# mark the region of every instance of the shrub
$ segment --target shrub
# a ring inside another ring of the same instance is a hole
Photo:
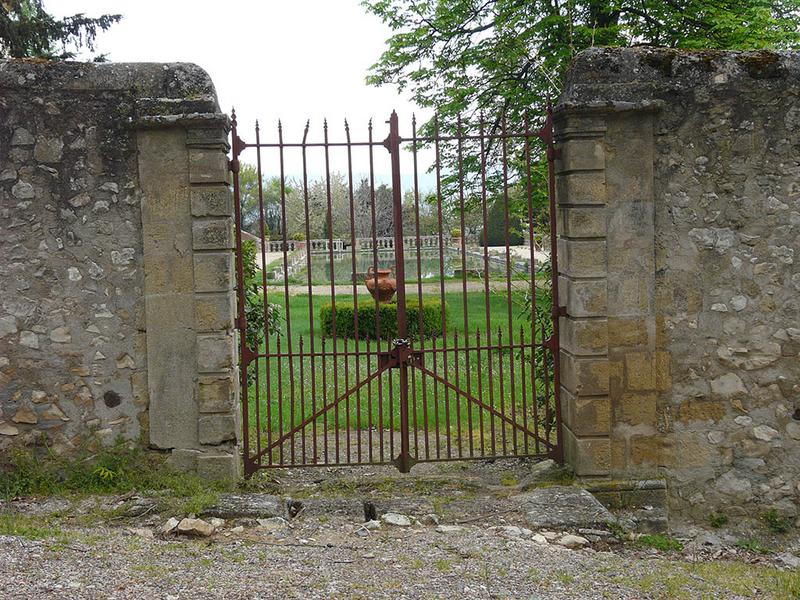
[[[487,226],[485,230],[481,230],[480,235],[480,241],[482,246],[489,246],[494,247],[505,246],[506,241],[505,202],[503,198],[498,198],[490,206],[487,213]],[[524,237],[519,233],[522,229],[522,225],[520,217],[513,212],[513,210],[509,210],[509,244],[513,246],[524,243]]]
[[[305,233],[301,231],[299,231],[294,233],[291,237],[292,240],[297,241],[305,241]]]
[[[440,337],[442,331],[441,325],[443,312],[446,324],[449,320],[449,308],[438,299],[423,299],[421,308],[418,299],[408,299],[406,303],[407,327],[409,339]],[[370,300],[358,304],[358,339],[376,339],[376,315],[379,319],[381,339],[390,340],[397,337],[397,303],[379,304],[377,312],[374,301]],[[355,311],[353,302],[336,302],[336,338],[355,338]],[[331,304],[324,304],[320,310],[320,319],[323,336],[333,337],[333,308]],[[422,334],[420,337],[420,310],[422,319]]]
[[[451,230],[451,237],[455,238],[459,238],[462,237],[462,233],[460,229],[456,228],[455,228]]]
[[[242,253],[244,285],[245,314],[247,323],[246,340],[248,347],[257,352],[264,340],[265,323],[267,331],[271,334],[279,334],[282,320],[280,306],[275,304],[268,304],[266,314],[264,307],[261,273],[257,268],[257,262],[256,258],[257,248],[254,240],[242,240]]]

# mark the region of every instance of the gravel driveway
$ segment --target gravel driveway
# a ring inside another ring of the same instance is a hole
[[[161,538],[155,516],[149,528],[109,528],[67,529],[54,539],[34,540],[0,535],[0,597],[19,599],[176,599],[369,598],[651,598],[674,597],[754,598],[789,597],[790,589],[771,580],[782,573],[772,568],[722,561],[669,560],[654,552],[630,551],[621,546],[572,550],[484,524],[467,525],[442,533],[435,526],[397,527],[383,525],[380,529],[356,534],[359,524],[342,516],[299,518],[290,525],[276,519],[259,524],[247,520],[226,522],[212,538],[193,538],[171,535]]]

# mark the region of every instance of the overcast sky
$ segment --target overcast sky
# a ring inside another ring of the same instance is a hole
[[[214,81],[223,112],[235,106],[243,140],[253,141],[252,127],[257,118],[262,126],[262,139],[274,136],[276,121],[283,119],[285,141],[299,140],[307,118],[312,120],[312,134],[321,137],[322,117],[328,117],[331,139],[344,140],[343,119],[349,119],[353,141],[366,138],[366,121],[374,117],[376,139],[383,139],[387,131],[384,122],[394,108],[399,113],[403,132],[409,132],[413,106],[393,88],[367,86],[365,80],[369,66],[378,59],[391,32],[377,18],[366,13],[358,0],[123,0],[45,0],[45,8],[59,16],[82,12],[91,16],[107,13],[122,13],[122,21],[97,37],[97,49],[113,61],[193,62],[204,68]],[[378,178],[385,181],[388,163],[376,152]],[[299,168],[296,157],[288,156],[287,173],[296,175]],[[365,173],[366,156],[355,156],[357,176]],[[332,169],[344,169],[343,156],[333,157]],[[409,160],[403,166],[405,183],[411,173]],[[312,173],[320,172],[316,165],[311,166]],[[424,178],[426,188],[431,180]]]

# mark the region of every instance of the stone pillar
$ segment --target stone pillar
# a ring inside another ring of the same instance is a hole
[[[555,137],[562,156],[556,161],[561,304],[568,309],[561,326],[561,393],[566,458],[579,476],[634,476],[651,474],[660,464],[656,417],[657,391],[662,383],[662,356],[656,351],[653,180],[653,129],[652,106],[623,104],[598,106],[586,105],[562,105],[556,110]]]
[[[237,445],[239,428],[238,407],[238,358],[235,340],[234,213],[229,181],[227,116],[217,113],[140,117],[137,139],[139,154],[139,176],[143,195],[142,206],[145,282],[145,311],[150,407],[150,446],[173,451],[169,460],[174,467],[214,479],[239,477],[240,466]]]

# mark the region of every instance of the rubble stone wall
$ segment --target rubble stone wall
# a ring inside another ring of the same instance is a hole
[[[236,409],[236,358],[233,334],[232,205],[227,183],[227,117],[219,112],[212,82],[199,67],[185,64],[92,64],[0,60],[0,453],[14,446],[47,446],[60,453],[86,445],[101,445],[122,438],[172,452],[177,466],[226,477],[238,473]]]
[[[756,515],[767,508],[795,518],[800,507],[800,88],[800,56],[796,53],[685,52],[661,49],[592,49],[580,55],[573,64],[557,114],[556,133],[562,150],[558,178],[563,303],[569,311],[562,324],[563,406],[567,453],[580,475],[622,477],[663,476],[667,480],[672,508],[701,520],[719,509],[731,515]]]

